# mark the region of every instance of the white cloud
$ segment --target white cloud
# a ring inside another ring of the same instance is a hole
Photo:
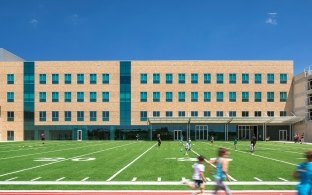
[[[277,13],[273,12],[271,13],[267,13],[267,18],[265,22],[267,24],[273,25],[277,25]]]
[[[37,27],[37,26],[39,22],[37,19],[34,18],[29,21],[29,22],[33,27]]]

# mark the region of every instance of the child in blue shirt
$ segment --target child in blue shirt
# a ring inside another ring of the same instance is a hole
[[[305,152],[305,154],[306,162],[300,163],[298,166],[297,164],[297,168],[293,175],[295,177],[293,178],[299,179],[300,183],[297,186],[298,195],[311,195],[312,193],[312,150]]]

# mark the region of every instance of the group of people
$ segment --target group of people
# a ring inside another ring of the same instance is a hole
[[[304,141],[304,134],[303,132],[301,136],[300,137],[299,133],[296,133],[294,137],[294,142],[296,143],[300,143],[301,145]]]

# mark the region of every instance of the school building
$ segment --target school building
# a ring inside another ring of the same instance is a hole
[[[211,61],[207,60],[191,61],[32,61],[26,61],[4,49],[0,49],[0,141],[12,140],[16,141],[25,140],[39,140],[41,132],[45,134],[47,140],[135,140],[138,133],[141,140],[156,140],[156,134],[160,133],[163,140],[179,140],[182,136],[194,140],[209,140],[212,135],[217,140],[232,140],[236,137],[242,140],[248,140],[254,135],[260,140],[286,140],[291,141],[296,133],[303,134],[305,141],[312,142],[312,69],[307,68],[303,73],[295,77],[293,73],[293,61],[289,60],[265,61]]]

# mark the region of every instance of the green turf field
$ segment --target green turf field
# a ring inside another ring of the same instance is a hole
[[[304,160],[303,153],[311,147],[311,145],[273,142],[257,142],[255,155],[251,155],[249,151],[249,142],[238,142],[238,150],[233,150],[233,142],[216,142],[212,145],[208,142],[192,141],[192,152],[185,156],[183,147],[180,142],[164,141],[161,147],[157,147],[156,142],[140,141],[69,141],[46,141],[44,145],[40,142],[28,142],[6,142],[0,143],[0,189],[118,189],[189,189],[181,184],[182,178],[191,179],[192,173],[192,165],[197,155],[202,153],[207,159],[215,157],[218,147],[225,147],[230,149],[230,174],[233,180],[230,184],[230,189],[294,189],[295,180],[291,177],[296,165]],[[207,183],[210,187],[213,183],[213,175],[207,171],[205,176],[212,181]],[[206,167],[211,166],[206,163]]]

